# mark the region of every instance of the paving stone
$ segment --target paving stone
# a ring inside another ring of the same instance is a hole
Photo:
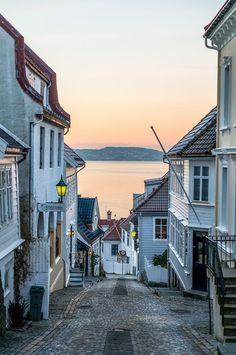
[[[50,321],[39,322],[25,332],[18,334],[9,331],[6,339],[0,342],[0,355],[25,354],[53,355],[78,354],[109,355],[109,351],[111,355],[135,354],[139,355],[187,355],[216,354],[216,348],[217,344],[208,333],[208,305],[206,301],[188,299],[177,296],[170,296],[158,297],[142,284],[132,280],[122,280],[110,279],[95,284],[87,290],[80,294],[71,288],[55,293],[52,298],[52,311]],[[127,291],[127,295],[115,295],[113,290],[121,285]],[[109,350],[109,334],[119,334],[110,344]],[[72,317],[64,317],[72,311]]]

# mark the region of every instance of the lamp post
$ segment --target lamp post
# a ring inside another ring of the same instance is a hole
[[[63,196],[65,196],[67,189],[67,185],[64,181],[62,176],[61,174],[61,178],[57,185],[56,184],[57,193],[59,197],[59,202],[62,203],[63,201]]]

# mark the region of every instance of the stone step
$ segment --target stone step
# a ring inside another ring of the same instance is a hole
[[[232,304],[231,305],[229,304],[227,305],[225,305],[224,308],[224,315],[236,315],[236,305]],[[222,315],[222,312],[221,313]]]
[[[83,282],[71,282],[70,280],[69,285],[69,287],[83,287]]]
[[[236,325],[236,315],[231,315],[233,314],[225,315],[224,313],[224,326],[231,325]]]
[[[224,303],[225,305],[230,304],[235,304],[236,306],[236,294],[226,294],[224,297]]]
[[[224,284],[227,285],[236,285],[236,277],[224,277]],[[220,281],[221,280],[217,279],[217,284],[220,285]]]
[[[228,325],[224,326],[224,336],[232,336],[236,337],[236,325]]]
[[[186,297],[190,297],[195,299],[206,300],[208,296],[208,293],[206,292],[193,289],[189,289],[191,290],[187,290],[183,291],[183,296]]]
[[[225,343],[236,343],[236,336],[225,336],[224,339]]]
[[[85,274],[84,273],[82,270],[74,268],[75,269],[71,269],[70,272],[71,273]]]

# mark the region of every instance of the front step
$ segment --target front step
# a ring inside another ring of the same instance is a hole
[[[77,269],[72,270],[74,269],[70,270],[70,274],[69,285],[71,287],[83,287],[84,285],[84,279],[83,272],[79,271],[75,270]]]
[[[236,305],[234,304],[227,304],[229,305],[225,305],[224,308],[224,315],[236,315]],[[221,315],[222,313],[222,308],[221,310]]]
[[[183,296],[186,297],[190,297],[195,299],[206,300],[208,296],[208,293],[206,292],[193,289],[191,289],[183,291]]]
[[[236,305],[236,294],[226,294],[224,297],[224,303],[225,305],[232,304]]]

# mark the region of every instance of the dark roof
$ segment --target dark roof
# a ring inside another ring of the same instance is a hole
[[[120,223],[120,227],[126,231],[129,232],[130,230],[130,223],[133,223],[135,225],[137,222],[138,217],[137,216],[135,213],[131,213],[133,214],[130,214],[128,218],[127,218],[123,221]]]
[[[98,224],[101,228],[102,227],[106,226],[110,227],[118,220],[114,219],[99,219]]]
[[[167,212],[168,210],[168,174],[165,174],[162,179],[162,181],[160,185],[149,194],[143,202],[134,209],[134,212]]]
[[[165,154],[169,157],[174,156],[194,156],[211,155],[211,151],[216,147],[216,127],[217,109],[216,107],[210,111],[204,118],[175,145]]]
[[[104,233],[104,238],[103,236],[102,240],[107,241],[120,241],[121,239],[121,230],[120,225],[124,220],[125,219],[121,219],[117,221]]]
[[[17,74],[16,80],[17,79],[22,89],[34,100],[43,106],[43,96],[39,93],[30,85],[26,75],[26,71],[25,69],[26,65],[33,67],[33,70],[36,70],[37,74],[44,78],[51,83],[49,90],[49,103],[51,108],[55,114],[59,116],[61,124],[66,127],[70,126],[70,116],[60,105],[58,98],[57,85],[56,74],[37,54],[33,52],[31,48],[26,45],[24,41],[24,37],[0,14],[0,26],[5,31],[12,37],[15,42],[15,62]]]
[[[5,126],[0,125],[0,138],[4,140],[5,141],[7,145],[6,149],[6,153],[9,153],[13,151],[20,153],[27,152],[29,148],[29,147],[11,132],[4,127]]]
[[[64,156],[67,162],[68,161],[71,165],[76,167],[83,166],[85,165],[85,161],[71,148],[66,144],[64,142]]]
[[[86,227],[86,226],[82,219],[78,217],[77,221],[77,225],[78,231],[81,235],[81,236],[90,241],[92,241],[98,237],[103,235],[105,233],[99,228],[98,228],[94,231],[92,231]]]
[[[222,7],[221,8],[211,22],[206,26],[205,27],[205,35],[203,36],[207,37],[211,35],[211,34],[218,24],[223,18],[230,8],[235,4],[236,0],[226,0]]]
[[[93,215],[96,199],[97,198],[83,198],[79,196],[78,196],[77,202],[78,200],[78,217],[80,217],[86,225],[87,224],[93,223]]]

